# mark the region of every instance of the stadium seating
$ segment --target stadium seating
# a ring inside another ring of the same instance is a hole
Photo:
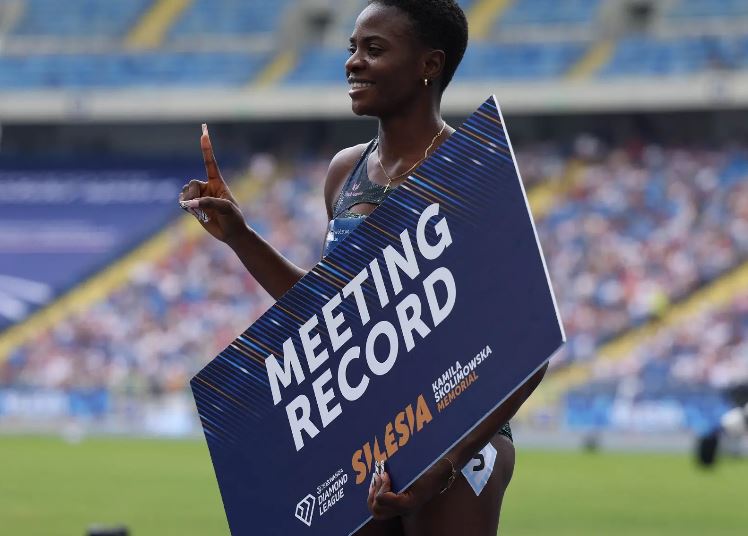
[[[125,50],[126,38],[153,5],[153,0],[129,0],[125,3],[102,0],[73,0],[62,3],[52,0],[23,0],[21,15],[2,38],[13,45],[7,52],[0,51],[0,88],[15,89],[150,87],[154,86],[201,87],[208,85],[239,86],[255,80],[274,57],[273,43],[282,42],[282,21],[300,4],[286,0],[196,0],[164,26],[164,38],[154,51],[136,53]],[[565,78],[596,44],[590,32],[606,0],[515,0],[496,19],[493,32],[471,43],[455,81],[468,83],[478,80],[528,81]],[[598,79],[690,75],[713,69],[748,69],[748,35],[678,34],[678,25],[683,21],[748,19],[746,3],[739,0],[683,0],[672,3],[662,19],[670,37],[658,37],[648,34],[625,34],[616,41],[610,60],[591,70]],[[272,82],[289,85],[341,83],[346,53],[345,37],[366,0],[349,0],[342,3],[324,45],[306,45],[300,48],[297,60],[290,71]],[[459,3],[469,12],[476,0],[463,0]],[[503,30],[520,37],[516,42],[504,36]],[[553,26],[553,39],[541,33]],[[56,53],[61,42],[70,53]],[[98,51],[91,43],[108,43]]]
[[[748,242],[742,229],[748,227],[748,178],[748,159],[742,151],[677,150],[653,146],[630,154],[618,148],[585,165],[576,182],[537,224],[569,340],[566,348],[555,360],[556,368],[572,361],[589,361],[599,346],[614,335],[638,325],[708,281],[714,280],[748,257]],[[117,369],[96,377],[94,384],[114,389],[125,377],[139,378],[145,375],[162,390],[184,385],[174,374],[183,380],[201,365],[200,359],[214,355],[270,303],[228,251],[203,236],[195,244],[170,253],[159,263],[143,267],[130,285],[77,318],[73,318],[43,338],[49,343],[23,346],[17,350],[12,370],[0,364],[6,381],[15,382],[22,376],[30,383],[41,381],[26,367],[42,358],[69,361],[77,356],[49,350],[58,338],[80,332],[82,337],[90,337],[90,326],[96,326],[96,347]],[[293,180],[277,180],[245,210],[257,230],[300,265],[311,266],[316,260],[325,217],[318,208],[326,159],[300,159],[292,169]],[[527,162],[528,177],[541,176],[542,170],[559,169],[559,151],[540,146],[536,149],[517,147],[520,166]],[[658,366],[673,357],[653,355],[645,373],[659,382],[676,368]],[[198,275],[207,269],[221,276],[206,280]],[[183,326],[188,332],[179,329],[167,335],[166,324]],[[137,348],[123,349],[124,340],[138,341]],[[134,313],[125,318],[116,316],[123,306]],[[133,357],[120,363],[122,351]],[[714,381],[691,381],[713,387]],[[74,381],[89,381],[84,374]],[[710,331],[709,322],[699,332]]]
[[[300,57],[296,67],[284,78],[283,83],[288,84],[294,84],[303,83],[312,85],[316,84],[337,82],[342,83],[345,79],[344,65],[350,55],[344,46],[339,48],[332,49],[326,48],[313,48],[304,52]]]
[[[692,37],[663,40],[641,36],[624,38],[620,40],[610,61],[599,73],[601,77],[626,76],[661,76],[691,74],[710,68],[745,68],[748,63],[745,53],[748,48],[748,37],[736,38]]]
[[[702,20],[705,18],[723,18],[748,17],[748,4],[743,0],[678,0],[673,7],[668,13],[668,16],[673,19],[687,20],[691,19],[698,20]]]
[[[224,36],[233,36],[255,34],[267,34],[277,31],[280,22],[286,8],[291,2],[287,0],[224,0],[220,1],[212,0],[195,0],[189,8],[177,20],[168,35],[172,39],[199,35]]]
[[[502,28],[533,25],[543,26],[545,25],[568,26],[591,25],[603,0],[518,0],[511,4],[507,11],[497,20],[496,29],[498,33]]]
[[[618,145],[591,156],[567,155],[558,142],[542,148],[516,147],[524,178],[539,182],[573,162],[578,172],[567,189],[554,194],[554,205],[536,222],[568,337],[567,347],[552,362],[555,370],[575,363],[592,371],[592,380],[570,393],[566,400],[567,423],[586,429],[625,423],[629,380],[634,382],[638,399],[657,408],[660,421],[695,430],[706,429],[723,406],[715,392],[748,375],[743,340],[748,339],[748,297],[741,290],[731,302],[684,325],[673,326],[619,361],[593,364],[601,346],[663,314],[672,306],[748,260],[748,163],[745,146],[716,150],[699,147]],[[0,387],[86,390],[113,395],[113,406],[96,401],[97,413],[113,410],[119,397],[136,401],[142,395],[183,391],[190,376],[270,305],[267,297],[226,248],[203,236],[183,241],[160,259],[142,263],[123,287],[17,349],[0,366]],[[162,44],[150,52],[125,51],[125,37],[152,4],[152,0],[55,2],[51,0],[25,0],[22,16],[2,41],[15,46],[0,51],[0,90],[160,87],[199,88],[203,87],[244,88],[275,56],[271,48],[248,46],[256,38],[274,43],[287,12],[299,5],[290,1],[195,0],[171,25]],[[471,44],[455,79],[456,84],[487,80],[546,82],[565,77],[596,44],[584,32],[596,21],[605,0],[583,1],[515,0],[494,24],[495,34]],[[661,35],[627,34],[615,41],[612,55],[593,76],[606,83],[622,77],[656,77],[690,75],[712,70],[748,69],[748,37],[736,31],[723,35],[677,31],[682,22],[748,17],[746,1],[679,0],[663,14]],[[245,210],[257,230],[299,265],[310,266],[317,260],[325,221],[320,209],[320,186],[327,159],[315,154],[287,164],[290,172],[275,179]],[[296,64],[278,83],[301,88],[322,84],[343,84],[347,37],[302,47]],[[33,43],[37,36],[80,52],[23,53],[18,44]],[[500,33],[508,28],[518,35],[531,26],[534,32],[514,43]],[[82,52],[90,36],[108,44],[100,51]],[[365,1],[347,2],[343,20]],[[710,335],[693,341],[692,331]],[[552,35],[537,35],[552,27]],[[206,281],[206,271],[217,276]]]
[[[486,43],[477,43],[468,48],[462,63],[455,77],[455,81],[496,80],[523,80],[561,78],[582,55],[586,47],[584,43],[562,42],[560,43],[492,44]]]
[[[191,377],[217,349],[224,347],[272,303],[269,298],[237,263],[234,253],[201,233],[196,242],[180,235],[158,260],[142,262],[130,276],[127,284],[92,306],[35,338],[33,344],[20,346],[0,367],[0,388],[32,388],[50,391],[103,388],[138,407],[135,399],[147,400],[149,395],[183,391]],[[301,161],[291,175],[276,181],[245,209],[251,224],[280,250],[299,265],[309,267],[315,263],[325,226],[323,211],[319,211],[321,194],[318,176],[325,171],[320,161]]]
[[[745,342],[748,338],[748,289],[737,292],[727,304],[714,310],[695,313],[684,322],[662,330],[648,340],[637,345],[630,354],[619,360],[595,362],[592,367],[592,379],[584,385],[573,389],[566,395],[564,405],[567,424],[574,428],[587,428],[624,427],[631,424],[631,412],[643,406],[658,417],[649,422],[651,429],[688,429],[700,434],[711,432],[721,416],[730,406],[724,394],[731,388],[748,383],[748,347]],[[639,426],[648,421],[640,415],[636,419]]]
[[[23,15],[13,30],[14,35],[30,36],[81,37],[103,36],[114,38],[122,37],[151,4],[153,0],[131,0],[121,1],[99,0],[76,0],[72,2],[64,2],[57,0],[25,0]]]
[[[740,203],[748,198],[748,160],[742,151],[717,154],[702,150],[681,151],[651,147],[637,155],[616,150],[600,163],[587,167],[574,186],[547,215],[538,227],[547,256],[552,280],[565,282],[556,289],[569,340],[567,346],[558,357],[555,365],[594,358],[599,345],[619,333],[641,324],[706,282],[718,277],[748,257],[748,244],[740,230],[748,221]]]
[[[240,85],[249,81],[267,60],[265,54],[208,52],[196,53],[157,52],[153,53],[88,54],[13,56],[0,56],[0,87],[11,89],[104,88],[153,87],[174,86],[194,87],[217,86],[221,87]]]

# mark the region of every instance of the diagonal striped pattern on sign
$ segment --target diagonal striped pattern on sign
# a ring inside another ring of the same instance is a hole
[[[414,238],[418,217],[428,205],[438,202],[444,213],[470,227],[476,227],[471,215],[489,208],[489,200],[517,184],[511,151],[494,98],[490,98],[379,207],[349,235],[343,247],[338,247],[320,262],[267,312],[191,380],[199,415],[209,443],[234,443],[245,429],[250,428],[271,410],[273,403],[264,362],[272,352],[282,364],[283,342],[290,337],[298,341],[298,329],[350,280],[374,259],[382,261],[382,249],[398,240],[403,228]],[[338,307],[346,317],[359,317],[354,300],[344,300]],[[378,299],[371,278],[362,285],[367,302],[376,303]],[[329,347],[330,341],[321,321],[311,332],[320,336],[324,346]]]

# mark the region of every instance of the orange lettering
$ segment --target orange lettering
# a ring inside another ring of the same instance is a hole
[[[364,446],[364,452],[366,461],[367,471],[368,472],[372,471],[373,459],[371,449],[369,442],[367,442]]]
[[[405,422],[405,412],[401,412],[396,416],[395,423],[395,429],[398,434],[400,434],[399,443],[400,447],[404,446],[408,442],[410,435],[410,431],[408,427]]]
[[[385,431],[385,436],[384,441],[388,459],[397,452],[398,448],[396,440],[394,435],[392,423],[391,422],[387,424]]]
[[[416,425],[417,431],[421,430],[424,424],[426,424],[432,421],[432,416],[428,406],[425,400],[423,395],[420,395],[417,401],[416,416]]]
[[[360,448],[353,454],[352,461],[352,467],[356,475],[356,484],[362,484],[366,478],[368,472],[366,466],[361,459],[363,452]]]

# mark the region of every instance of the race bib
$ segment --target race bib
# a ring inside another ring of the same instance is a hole
[[[463,474],[478,497],[487,483],[493,471],[497,455],[497,451],[490,442],[479,453],[474,456],[462,470]]]

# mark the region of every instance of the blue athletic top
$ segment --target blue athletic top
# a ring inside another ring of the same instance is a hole
[[[350,211],[353,206],[364,203],[380,205],[394,189],[388,189],[371,181],[368,176],[367,166],[368,158],[377,147],[378,140],[374,139],[367,146],[354,167],[344,185],[333,207],[333,220],[330,221],[324,247],[323,257],[327,255],[341,242],[365,219],[366,215],[354,213]],[[512,440],[511,426],[507,423],[497,432]]]

